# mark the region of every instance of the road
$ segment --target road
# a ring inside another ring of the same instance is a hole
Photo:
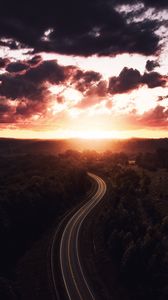
[[[104,181],[99,177],[91,173],[87,174],[96,182],[97,186],[97,190],[93,196],[81,207],[71,215],[64,228],[61,237],[59,255],[61,274],[63,281],[67,297],[67,299],[74,300],[91,300],[95,299],[93,292],[90,287],[84,272],[81,262],[81,254],[79,250],[79,240],[80,230],[82,225],[86,220],[86,218],[95,207],[99,203],[103,197],[106,191],[106,185]]]
[[[66,299],[73,300],[91,300],[95,299],[93,292],[90,287],[84,272],[81,262],[81,255],[79,247],[79,238],[81,226],[87,221],[87,217],[90,213],[101,200],[106,192],[106,185],[104,181],[99,177],[91,173],[87,173],[95,182],[97,188],[94,194],[89,198],[87,202],[77,210],[71,213],[69,217],[62,221],[63,224],[65,220],[67,220],[64,226],[61,234],[59,252],[59,262],[60,266],[61,274],[66,295]],[[57,286],[57,281],[55,277],[54,256],[54,246],[57,242],[57,238],[56,238],[59,227],[55,234],[51,251],[51,259],[52,279],[54,286],[56,297],[56,299],[63,299],[59,296],[59,292]],[[60,229],[62,225],[60,222]]]

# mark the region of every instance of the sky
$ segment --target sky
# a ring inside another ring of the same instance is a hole
[[[155,138],[168,137],[168,0],[144,0],[140,1],[124,0],[64,0],[32,1],[12,2],[7,0],[2,2],[0,14],[0,137],[29,138],[97,138],[127,138],[134,137]]]

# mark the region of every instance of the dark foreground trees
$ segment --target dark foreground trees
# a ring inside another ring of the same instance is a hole
[[[22,255],[32,244],[46,229],[51,223],[79,201],[81,195],[85,193],[89,188],[90,183],[88,181],[85,170],[77,157],[70,155],[59,156],[39,155],[19,155],[21,156],[0,157],[0,245],[0,276],[8,276],[11,269],[18,257]]]
[[[115,167],[115,174],[111,177],[112,189],[109,212],[104,229],[105,245],[108,249],[109,257],[116,265],[119,272],[119,281],[128,288],[132,295],[131,299],[144,300],[150,299],[163,300],[168,299],[168,220],[166,199],[155,199],[151,197],[150,186],[152,183],[149,177],[143,173],[139,174],[135,170],[127,168]]]

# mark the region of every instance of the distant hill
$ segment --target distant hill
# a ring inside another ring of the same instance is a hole
[[[35,154],[57,154],[66,151],[70,149],[79,151],[90,150],[94,150],[98,152],[112,151],[113,152],[125,152],[129,153],[144,152],[153,152],[160,148],[168,149],[168,138],[160,139],[141,139],[135,138],[127,140],[81,140],[77,139],[57,140],[22,140],[16,139],[0,138],[0,155]]]

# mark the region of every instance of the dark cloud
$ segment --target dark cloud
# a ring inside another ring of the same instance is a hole
[[[43,101],[32,101],[25,100],[21,101],[17,107],[16,106],[15,116],[18,117],[28,118],[35,114],[39,113],[41,114],[45,114],[46,106],[47,108],[47,103]]]
[[[29,67],[30,66],[26,64],[21,62],[13,62],[9,64],[8,64],[6,68],[7,71],[11,73],[15,73],[27,70]]]
[[[129,69],[125,67],[121,72],[118,77],[111,77],[109,81],[109,91],[111,94],[124,93],[128,92],[139,87],[141,85],[142,85],[146,84],[149,88],[153,88],[161,86],[161,88],[165,86],[167,81],[165,76],[163,76],[157,72],[145,73],[142,76],[139,71],[135,69]]]
[[[26,119],[30,118],[34,115],[38,115],[40,117],[41,115],[45,116],[46,112],[47,104],[47,102],[43,101],[33,101],[26,99],[21,100],[16,106],[11,106],[6,98],[2,98],[4,99],[0,99],[0,123],[20,123],[20,121],[22,126],[24,121],[25,124]]]
[[[111,56],[123,53],[137,53],[141,54],[146,55],[156,54],[159,49],[159,37],[154,33],[158,27],[155,21],[147,21],[131,24],[126,23],[121,17],[120,15],[111,10],[108,22],[108,12],[107,19],[105,16],[104,22],[95,22],[95,24],[90,23],[90,27],[83,33],[81,27],[81,33],[76,32],[72,33],[68,33],[64,32],[60,35],[58,29],[53,32],[51,36],[51,40],[47,42],[42,42],[42,41],[35,45],[35,51],[41,51],[56,52],[69,55],[90,56],[96,54],[100,56]]]
[[[45,89],[43,86],[39,85],[38,85],[34,82],[26,79],[26,77],[21,75],[13,76],[9,74],[2,74],[4,75],[0,75],[0,79],[1,83],[0,88],[0,95],[12,100],[14,100],[18,98],[25,98],[34,99],[39,99],[43,98],[43,95],[45,91]]]
[[[45,61],[40,64],[35,68],[32,68],[27,71],[25,75],[25,79],[35,83],[36,84],[40,84],[47,81],[48,82],[52,84],[57,84],[65,80],[66,76],[65,75],[65,69],[67,69],[60,65],[54,60],[50,60],[52,61]]]
[[[129,69],[125,67],[121,72],[118,77],[114,77],[110,78],[109,85],[109,89],[110,93],[114,94],[119,93],[123,93],[127,92],[136,88],[140,85],[141,81],[141,75],[139,71],[135,69]]]
[[[20,3],[13,2],[8,5],[8,1],[1,6],[0,19],[0,36],[13,39],[13,42],[18,41],[21,43],[14,46],[19,47],[26,45],[34,49],[34,52],[44,51],[49,52],[55,52],[65,54],[80,55],[87,56],[95,54],[100,55],[115,55],[121,53],[138,53],[147,55],[156,54],[159,47],[159,37],[154,33],[159,26],[158,22],[151,20],[131,23],[127,22],[127,17],[122,15],[114,9],[115,1],[103,0],[72,0],[74,1],[64,0],[60,1],[48,0],[48,2],[36,1],[36,5],[32,0],[28,4],[23,1]],[[44,36],[44,32],[50,28],[53,29]],[[12,47],[10,40],[7,44]]]
[[[168,99],[168,95],[164,96],[159,96],[157,100],[158,102],[162,101],[166,99]]]
[[[42,100],[46,96],[47,90],[45,83],[48,82],[51,84],[58,84],[64,81],[66,77],[64,72],[65,68],[59,65],[58,65],[56,61],[45,61],[36,67],[28,69],[24,74],[13,74],[9,73],[1,74],[0,77],[1,84],[0,85],[0,95],[10,99],[14,100],[18,98],[27,98],[33,100]]]
[[[151,88],[159,87],[159,86],[163,87],[165,86],[167,81],[166,78],[167,77],[164,77],[160,74],[156,72],[153,72],[149,73],[144,73],[144,75],[142,77],[142,83],[147,84],[148,87]]]
[[[92,71],[88,71],[84,72],[81,70],[77,70],[77,71],[74,77],[74,80],[78,80],[76,81],[83,80],[87,85],[87,83],[99,81],[101,79],[101,75],[99,73]]]
[[[79,70],[77,69],[73,75],[72,83],[74,83],[75,87],[76,88],[80,91],[85,93],[88,88],[89,90],[92,85],[93,84],[100,81],[101,77],[102,77],[100,73],[92,71],[88,71],[84,72],[85,71]]]
[[[13,121],[14,121],[12,108],[9,104],[6,98],[4,97],[0,97],[0,123],[7,123],[9,120],[10,118],[10,122]]]
[[[23,61],[8,64],[6,69],[8,72],[0,75],[0,96],[2,96],[13,100],[18,99],[27,98],[31,100],[40,100],[44,98],[48,92],[48,84],[58,85],[59,84],[64,84],[66,88],[66,86],[70,85],[83,92],[90,90],[91,86],[100,82],[101,76],[99,73],[92,71],[83,71],[73,66],[69,66],[65,67],[58,64],[55,60],[45,61],[39,62],[41,57],[36,56],[31,60],[21,62]],[[102,85],[96,87],[97,93],[101,93],[100,89],[104,87]],[[38,63],[34,65],[35,62],[38,62]]]
[[[42,62],[42,57],[40,55],[36,55],[32,57],[28,62],[31,66],[35,66],[40,63]]]
[[[160,66],[158,62],[153,60],[147,60],[146,65],[146,70],[149,72],[153,71],[155,68]]]
[[[53,83],[58,84],[65,79],[64,71],[64,67],[59,66],[56,61],[47,61],[25,71],[24,73],[20,74],[14,72],[1,74],[0,77],[1,84],[0,85],[0,123],[17,123],[22,122],[28,118],[36,114],[43,114],[44,117],[47,110],[48,102],[50,99],[50,93],[48,90],[48,85],[45,83]],[[10,101],[15,101],[13,100],[17,100],[16,105],[11,105]]]
[[[10,110],[10,106],[9,106],[6,104],[0,103],[0,116],[5,113],[9,112]]]
[[[7,58],[0,58],[0,68],[5,68],[6,67],[9,62],[10,64],[10,60]]]
[[[2,100],[0,103],[1,105],[1,122],[17,122],[24,118],[28,118],[37,113],[43,113],[45,116],[47,106],[51,99],[51,95],[48,89],[49,85],[57,85],[62,84],[66,87],[71,86],[83,91],[85,94],[90,91],[90,99],[94,92],[95,94],[95,101],[97,101],[97,97],[100,97],[107,89],[107,85],[101,80],[101,76],[99,73],[92,71],[83,71],[73,66],[69,66],[65,67],[58,64],[55,60],[45,61],[41,61],[40,57],[36,56],[31,60],[15,63],[10,63],[7,67],[8,72],[4,73],[0,75],[0,96]],[[59,94],[56,96],[56,101],[60,103],[64,101],[63,95]],[[7,102],[17,100],[16,106]],[[25,66],[30,67],[26,69],[20,67]],[[25,72],[15,72],[23,70]]]
[[[167,0],[158,0],[160,1],[156,0],[143,0],[143,1],[146,6],[160,8],[166,8],[168,7],[168,3]]]

